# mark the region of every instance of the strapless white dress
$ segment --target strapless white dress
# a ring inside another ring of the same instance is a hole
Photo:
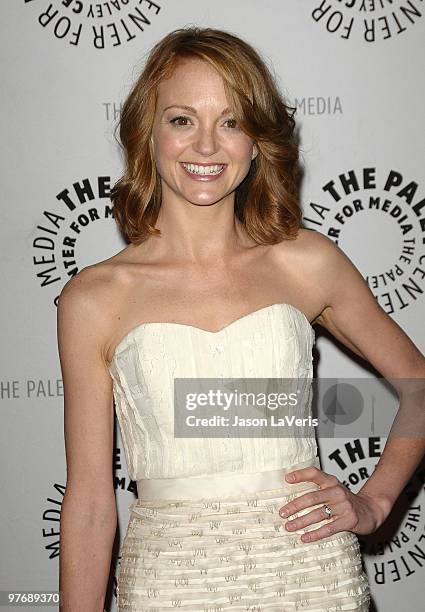
[[[294,437],[230,438],[174,438],[174,378],[303,378],[310,384],[312,377],[312,351],[315,333],[305,314],[291,304],[279,303],[264,307],[238,319],[219,331],[212,332],[184,324],[162,322],[141,324],[131,330],[116,347],[109,369],[112,377],[116,412],[120,427],[129,474],[137,482],[138,498],[130,505],[130,517],[121,550],[116,603],[120,612],[181,610],[201,612],[238,611],[286,611],[333,612],[347,610],[368,611],[370,601],[369,583],[363,568],[358,539],[352,532],[344,531],[311,543],[300,542],[300,535],[327,522],[318,523],[292,532],[285,530],[285,521],[277,512],[286,502],[318,486],[313,483],[287,484],[284,479],[284,472],[311,465],[320,466],[314,432],[307,424],[304,435]],[[311,393],[307,394],[302,416],[311,417]],[[303,515],[319,505],[297,513]]]

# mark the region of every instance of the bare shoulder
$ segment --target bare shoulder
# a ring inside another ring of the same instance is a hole
[[[303,268],[307,268],[307,265],[319,266],[322,258],[329,255],[336,247],[332,241],[324,235],[317,231],[304,228],[299,228],[296,238],[286,239],[272,246],[272,252],[277,261],[285,262],[289,262],[294,266],[300,265]]]
[[[302,309],[313,323],[320,323],[322,314],[328,304],[327,288],[323,284],[323,278],[326,274],[329,261],[336,257],[336,245],[325,236],[313,230],[300,228],[296,238],[284,240],[273,246],[271,251],[274,264],[285,280],[285,284],[288,293],[292,294]]]
[[[366,284],[362,276],[351,260],[338,245],[325,235],[315,230],[300,228],[297,237],[291,240],[284,240],[276,246],[276,258],[292,270],[297,279],[297,283],[301,284],[310,296],[316,296],[317,304],[321,304],[321,316],[327,307],[331,306],[331,299],[336,288],[340,286],[343,274],[345,281],[357,282],[357,286]],[[324,318],[320,321],[318,316],[317,322],[324,322]]]
[[[90,339],[104,361],[111,335],[111,328],[115,313],[119,307],[120,287],[125,283],[126,267],[122,262],[111,259],[88,266],[82,269],[64,285],[59,296],[57,316],[58,339],[66,343],[66,337],[73,337],[75,345],[75,339],[82,336]]]
[[[295,239],[284,241],[278,245],[277,254],[290,268],[297,279],[297,283],[303,286],[304,293],[309,296],[309,300],[315,302],[318,314],[314,321],[327,329],[339,339],[343,341],[343,333],[341,328],[344,324],[344,318],[347,322],[353,315],[353,303],[357,304],[361,303],[368,312],[379,309],[374,297],[358,269],[341,248],[325,235],[317,231],[301,228]]]
[[[87,312],[96,305],[99,310],[105,305],[102,300],[102,295],[106,296],[108,286],[112,285],[114,278],[115,266],[103,264],[98,264],[90,265],[82,269],[65,284],[59,296],[59,308],[63,311],[67,311],[75,308]]]
[[[107,313],[109,305],[113,303],[115,297],[119,297],[120,285],[125,282],[128,276],[129,264],[131,260],[128,256],[128,247],[111,257],[102,261],[87,266],[83,268],[64,285],[60,295],[60,302],[62,302],[62,308],[70,307],[83,308],[88,308],[96,306],[100,310]]]
[[[385,377],[394,379],[425,376],[425,359],[416,346],[396,322],[385,311],[369,287],[361,272],[347,254],[327,236],[313,230],[300,230],[298,237],[282,247],[281,252],[290,253],[289,259],[305,287],[321,307],[320,315],[314,321],[329,331],[334,337],[371,364]]]
[[[300,265],[304,264],[305,268],[313,266],[317,272],[324,263],[330,258],[338,256],[338,252],[343,253],[334,242],[322,233],[314,230],[304,228],[300,228],[295,239],[286,239],[275,245],[276,256],[285,258],[289,256],[291,259],[291,263]]]

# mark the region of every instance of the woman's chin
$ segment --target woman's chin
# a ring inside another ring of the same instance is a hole
[[[188,192],[182,194],[182,196],[185,200],[194,205],[201,206],[209,206],[217,203],[224,199],[228,194],[224,193],[205,193],[201,194],[197,193],[186,193]]]

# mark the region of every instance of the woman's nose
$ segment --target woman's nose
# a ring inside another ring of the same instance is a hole
[[[211,154],[215,152],[217,148],[217,141],[215,131],[213,127],[203,126],[205,127],[200,127],[197,133],[194,144],[194,149],[198,152],[202,154],[207,155]]]

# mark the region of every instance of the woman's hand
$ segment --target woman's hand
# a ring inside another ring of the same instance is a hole
[[[307,492],[282,507],[279,512],[281,518],[287,518],[299,511],[319,504],[324,504],[319,508],[315,509],[295,519],[287,521],[285,527],[290,532],[322,521],[329,518],[325,511],[325,504],[333,511],[329,522],[317,529],[307,532],[300,537],[303,542],[310,542],[324,538],[341,531],[349,531],[361,535],[369,534],[375,531],[385,520],[391,509],[391,505],[387,499],[374,497],[361,492],[355,494],[350,491],[333,475],[328,474],[315,466],[311,466],[285,474],[285,478],[290,484],[308,481],[316,483],[320,488],[316,491]]]

